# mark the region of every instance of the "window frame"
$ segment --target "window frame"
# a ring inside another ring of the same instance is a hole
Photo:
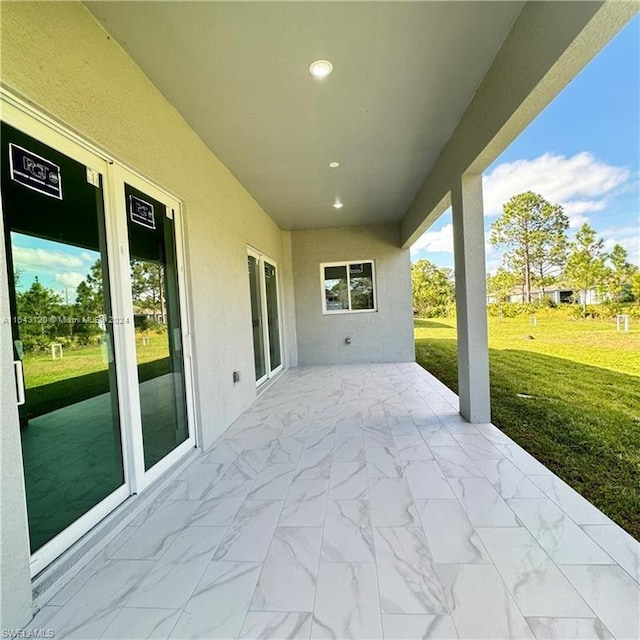
[[[328,315],[356,314],[378,312],[376,268],[375,270],[375,260],[371,259],[363,259],[361,260],[354,260],[331,262],[320,262],[321,293],[322,315]],[[372,281],[373,307],[369,309],[352,309],[351,292],[351,283],[350,266],[356,264],[371,264]],[[346,267],[348,300],[349,308],[332,310],[327,309],[326,302],[325,275],[325,267]]]

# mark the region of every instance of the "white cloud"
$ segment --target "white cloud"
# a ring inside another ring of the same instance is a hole
[[[413,253],[421,251],[447,253],[453,253],[453,227],[451,223],[447,223],[440,229],[436,231],[426,231],[414,244],[411,248]]]
[[[577,213],[572,215],[568,213],[569,221],[569,225],[570,229],[578,229],[584,224],[590,222],[589,218],[581,213]]]
[[[607,200],[593,201],[587,201],[577,200],[563,203],[564,212],[569,217],[569,227],[572,229],[577,229],[586,223],[590,222],[589,217],[584,214],[591,212],[596,212],[604,210],[607,204]]]
[[[486,258],[485,269],[487,274],[494,274],[501,265],[502,263],[502,256],[500,255],[490,256],[492,255],[487,255]]]
[[[83,267],[83,261],[78,257],[56,251],[50,251],[40,248],[28,248],[13,245],[13,256],[15,264],[20,268],[27,269],[33,269],[57,267],[65,267],[70,268],[79,267]]]
[[[582,152],[570,157],[548,153],[531,160],[517,160],[513,162],[500,164],[483,178],[485,216],[496,216],[502,212],[502,206],[513,196],[526,191],[532,191],[538,193],[551,202],[563,206],[573,228],[589,220],[586,213],[604,210],[611,196],[632,177],[628,169],[598,162],[590,152]]]
[[[63,273],[55,273],[55,281],[66,287],[74,289],[85,279],[84,275],[78,272],[67,272]]]
[[[92,255],[85,251],[83,251],[80,255],[81,258],[86,261],[91,262],[95,262],[96,258],[96,257]]]
[[[606,206],[606,202],[602,201],[584,201],[578,200],[576,201],[571,201],[564,204],[564,210],[567,215],[572,215],[579,216],[585,213],[603,210]]]
[[[639,266],[640,266],[640,231],[638,227],[615,227],[605,230],[597,235],[604,240],[604,250],[610,252],[616,244],[621,245],[628,253],[628,261]]]

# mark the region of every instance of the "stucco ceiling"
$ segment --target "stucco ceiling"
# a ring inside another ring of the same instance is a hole
[[[464,111],[523,6],[523,2],[87,2],[89,9],[266,211],[284,229],[319,228],[401,220]],[[334,64],[334,72],[321,82],[310,75],[308,67],[315,59],[328,59]],[[345,204],[338,212],[331,206],[337,197]],[[342,163],[336,170],[327,166],[332,160]]]

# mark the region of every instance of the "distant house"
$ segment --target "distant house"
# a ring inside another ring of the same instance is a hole
[[[575,291],[569,288],[560,286],[553,288],[548,288],[543,291],[540,289],[533,289],[531,292],[531,302],[538,302],[545,298],[550,299],[553,303],[558,304],[578,303],[583,304],[584,295],[582,291]],[[525,294],[520,288],[514,289],[506,298],[506,302],[515,303],[523,303],[525,300]],[[586,304],[597,304],[602,302],[602,296],[594,289],[589,289],[586,293]],[[487,304],[496,304],[500,302],[499,298],[494,292],[487,294]]]
[[[149,308],[144,308],[134,304],[134,323],[136,327],[144,327],[148,323],[155,323],[164,324],[165,320],[164,314],[153,309]]]

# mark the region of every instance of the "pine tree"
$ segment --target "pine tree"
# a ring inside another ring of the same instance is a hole
[[[524,302],[531,302],[531,288],[535,282],[543,288],[551,283],[555,274],[560,271],[566,261],[567,247],[566,231],[569,225],[567,217],[564,213],[562,206],[552,204],[539,195],[530,191],[512,197],[503,207],[503,213],[491,226],[491,244],[495,247],[505,247],[509,249],[504,258],[507,271],[522,274],[524,294]]]
[[[630,286],[631,277],[638,270],[636,266],[631,264],[627,261],[628,255],[627,251],[620,245],[616,244],[608,256],[608,261],[611,265],[607,270],[605,282],[603,284],[603,288],[612,302],[617,303],[624,302],[625,293],[629,296],[631,295]]]
[[[570,251],[565,270],[565,278],[572,287],[582,292],[583,296],[583,310],[586,314],[587,297],[588,291],[597,287],[603,282],[606,275],[605,255],[603,249],[603,239],[597,239],[595,230],[586,223],[578,230],[574,242],[570,243]]]

